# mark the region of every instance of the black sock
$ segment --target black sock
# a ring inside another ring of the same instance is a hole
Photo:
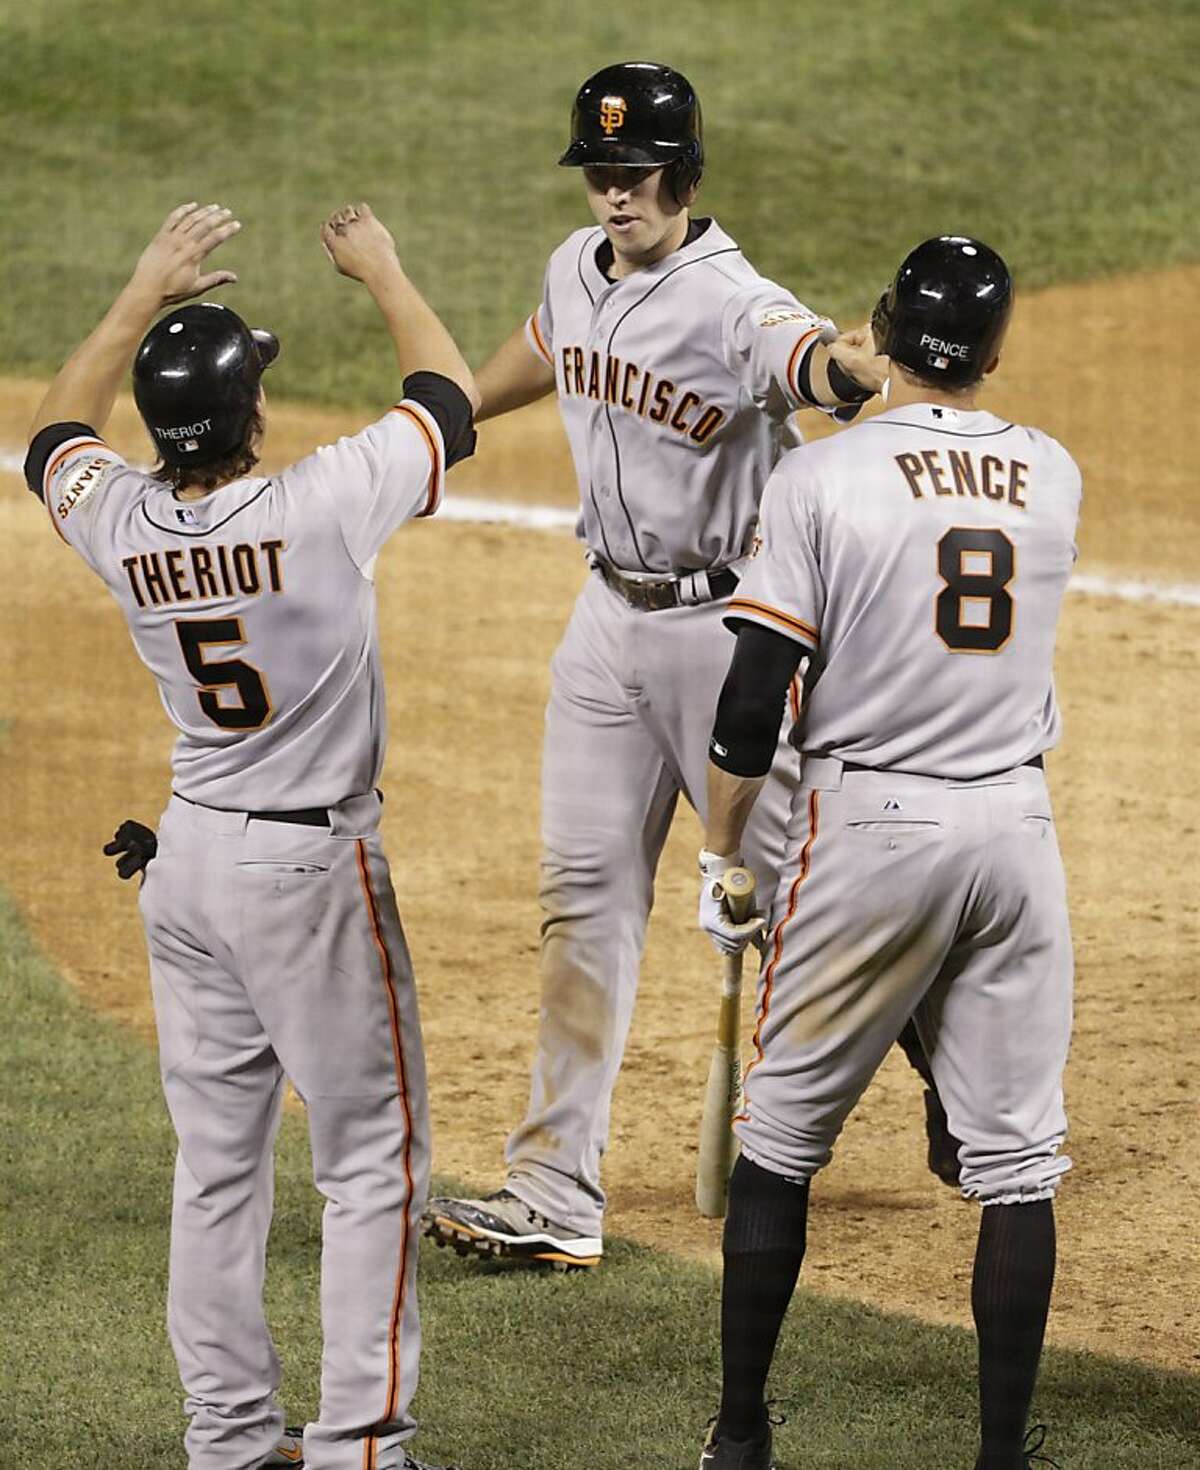
[[[732,1172],[723,1242],[724,1272],[721,1319],[723,1370],[723,1387],[718,1433],[737,1440],[754,1438],[765,1425],[765,1386],[779,1331],[796,1283],[805,1250],[809,1183],[796,1184],[739,1157]]]
[[[983,1208],[972,1282],[972,1306],[979,1342],[979,1380],[982,1448],[976,1470],[1012,1470],[1023,1465],[1021,1450],[1040,1357],[1055,1270],[1056,1240],[1052,1200],[1024,1204],[990,1204]]]

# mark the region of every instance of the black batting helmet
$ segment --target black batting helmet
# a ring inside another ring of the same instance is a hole
[[[188,304],[166,315],[151,328],[138,348],[133,367],[134,398],[158,453],[167,464],[176,467],[203,465],[231,452],[241,444],[255,407],[260,377],[280,351],[275,334],[263,329],[251,330],[235,311],[215,303]]]
[[[962,387],[980,380],[995,357],[1010,319],[1014,293],[1012,279],[1006,263],[997,252],[981,241],[964,236],[942,236],[927,240],[910,252],[877,305],[871,320],[878,349],[928,382]]]
[[[586,80],[577,94],[572,112],[570,144],[559,160],[560,166],[610,166],[647,167],[674,165],[672,180],[677,194],[699,182],[704,162],[700,103],[691,84],[681,73],[667,66],[649,62],[627,62],[605,67]]]

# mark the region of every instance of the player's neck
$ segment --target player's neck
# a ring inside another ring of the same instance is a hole
[[[623,256],[614,249],[613,262],[610,274],[613,279],[620,279],[653,265],[682,247],[687,239],[690,222],[689,210],[683,208],[675,219],[671,227],[660,241],[648,251],[635,257]]]
[[[971,412],[977,409],[978,388],[952,393],[917,382],[909,382],[897,372],[892,372],[886,403],[888,409],[923,404],[949,407],[962,412]]]
[[[206,487],[199,485],[189,485],[173,490],[174,498],[182,502],[193,502],[205,499],[227,485],[234,482],[234,479],[243,477],[231,477],[211,487]]]

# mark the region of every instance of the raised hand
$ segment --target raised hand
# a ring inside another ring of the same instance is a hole
[[[395,268],[398,264],[395,243],[389,231],[374,215],[368,204],[347,205],[330,215],[321,227],[320,236],[326,253],[340,274],[365,283],[381,269]]]
[[[193,202],[178,207],[171,212],[143,252],[135,269],[132,283],[158,296],[161,307],[181,302],[238,280],[236,273],[229,270],[203,271],[202,267],[208,256],[242,227],[229,209],[216,204],[200,205]]]

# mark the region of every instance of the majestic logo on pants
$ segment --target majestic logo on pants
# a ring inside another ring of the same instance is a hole
[[[606,136],[610,136],[624,125],[626,111],[626,102],[623,97],[615,96],[607,96],[602,99],[600,114],[600,121]]]

